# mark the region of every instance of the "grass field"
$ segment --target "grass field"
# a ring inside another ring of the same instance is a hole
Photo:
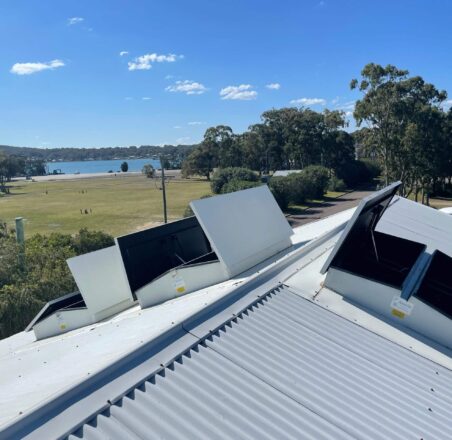
[[[439,209],[452,206],[452,199],[448,198],[431,198],[429,201],[429,205],[434,208]],[[414,196],[413,194],[408,197],[408,198],[414,201]],[[421,203],[421,196],[418,197],[418,202]]]
[[[157,182],[140,175],[44,182],[12,182],[11,187],[11,194],[0,198],[0,219],[13,226],[15,217],[22,216],[25,220],[25,231],[27,236],[37,232],[47,234],[53,232],[74,233],[84,226],[92,230],[101,230],[116,236],[144,228],[158,222],[163,222],[162,193]],[[174,180],[167,183],[167,203],[169,220],[180,218],[189,202],[211,192],[209,183],[201,180]],[[86,209],[90,214],[81,214]]]

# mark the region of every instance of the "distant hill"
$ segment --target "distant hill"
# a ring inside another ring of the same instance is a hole
[[[4,145],[0,145],[0,151],[8,155],[20,156],[29,159],[40,159],[46,161],[72,161],[95,160],[125,159],[140,158],[146,158],[163,155],[173,162],[182,162],[195,145],[181,145],[175,146],[171,145],[159,146],[140,146],[96,148],[45,148],[17,147]]]

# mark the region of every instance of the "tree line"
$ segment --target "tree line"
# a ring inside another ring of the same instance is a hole
[[[325,166],[333,176],[354,182],[354,176],[362,171],[363,165],[357,159],[368,159],[381,169],[383,183],[402,180],[402,195],[408,196],[412,193],[417,200],[419,194],[435,194],[452,194],[452,109],[447,111],[443,105],[447,97],[447,93],[426,82],[419,76],[410,76],[408,71],[389,65],[385,67],[371,63],[362,68],[360,80],[352,79],[350,89],[361,91],[362,97],[356,101],[354,115],[358,129],[352,133],[347,132],[347,122],[343,111],[326,109],[321,113],[308,108],[285,108],[268,110],[262,114],[260,123],[252,125],[243,133],[237,134],[228,126],[222,125],[208,128],[201,143],[192,150],[183,164],[182,171],[185,176],[200,175],[209,179],[214,168],[236,167],[246,167],[264,175],[280,169],[302,169],[311,165]]]
[[[23,157],[3,154],[0,150],[0,193],[8,193],[8,188],[6,185],[13,177],[31,175],[44,175],[46,172],[44,160],[36,159],[26,159]]]
[[[206,129],[203,141],[189,154],[183,164],[182,171],[185,176],[202,175],[209,179],[214,168],[237,167],[242,166],[264,174],[280,169],[301,169],[310,165],[322,165],[333,170],[338,170],[345,164],[355,159],[353,136],[343,129],[347,126],[344,112],[326,110],[322,113],[306,108],[283,108],[266,111],[261,116],[262,122],[251,126],[243,134],[235,134],[230,127],[222,125]]]
[[[41,160],[45,162],[54,161],[73,161],[96,160],[104,160],[158,157],[164,155],[172,164],[181,166],[181,164],[193,147],[192,145],[180,145],[176,146],[172,145],[156,146],[145,145],[141,146],[114,147],[96,148],[44,148],[16,147],[0,145],[0,154],[10,155],[30,159]]]

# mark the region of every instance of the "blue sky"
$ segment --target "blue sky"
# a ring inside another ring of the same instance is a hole
[[[242,132],[251,124],[258,122],[261,113],[266,109],[305,104],[314,109],[337,108],[350,112],[359,93],[349,91],[349,80],[357,76],[366,63],[394,64],[407,69],[452,94],[452,43],[451,32],[452,2],[448,0],[368,0],[300,0],[296,1],[232,0],[153,1],[149,0],[0,0],[0,144],[49,147],[72,146],[88,147],[199,142],[207,126],[229,124],[235,132]]]

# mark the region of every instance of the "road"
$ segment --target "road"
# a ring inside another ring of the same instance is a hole
[[[287,218],[292,227],[295,227],[303,225],[337,213],[350,208],[357,206],[362,199],[372,193],[372,191],[354,191],[337,198],[329,199],[322,203],[316,204],[310,207],[298,214],[289,215]]]

